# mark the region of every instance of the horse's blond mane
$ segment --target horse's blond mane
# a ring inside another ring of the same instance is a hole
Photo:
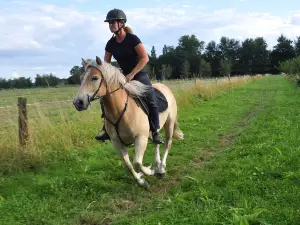
[[[90,66],[95,67],[100,70],[102,74],[104,79],[109,87],[115,85],[122,85],[126,91],[127,90],[131,95],[138,96],[144,96],[147,91],[148,91],[149,87],[136,80],[131,80],[130,82],[126,82],[126,78],[125,77],[118,68],[109,63],[105,62],[102,62],[102,65],[99,66],[95,60],[91,60],[86,67],[87,68]]]

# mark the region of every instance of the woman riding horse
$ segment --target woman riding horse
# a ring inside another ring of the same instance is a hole
[[[152,139],[154,144],[162,144],[163,141],[158,132],[159,127],[160,129],[158,106],[156,101],[156,97],[148,74],[144,68],[149,60],[148,55],[140,39],[135,35],[134,35],[129,27],[125,26],[127,19],[125,14],[122,10],[118,9],[114,9],[109,11],[104,22],[108,22],[110,31],[114,34],[111,39],[107,43],[105,49],[105,53],[104,60],[110,64],[112,55],[116,60],[126,77],[127,83],[131,80],[136,80],[146,85],[150,86],[149,90],[146,95],[149,111],[149,120],[154,124],[150,126],[152,133]],[[106,131],[105,126],[103,126],[104,133],[95,137],[96,140],[103,141],[110,139],[110,138]],[[104,109],[102,101],[101,106],[102,112],[104,118]]]

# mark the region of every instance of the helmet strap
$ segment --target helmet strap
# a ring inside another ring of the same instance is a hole
[[[118,34],[120,30],[124,27],[125,23],[124,22],[122,26],[121,27],[119,21],[117,21],[118,25],[118,30],[115,32],[114,33],[116,36]]]

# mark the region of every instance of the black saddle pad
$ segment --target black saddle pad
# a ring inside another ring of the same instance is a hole
[[[165,111],[168,107],[168,103],[166,98],[163,93],[156,88],[154,88],[155,96],[156,94],[156,100],[158,105],[158,109],[160,113],[161,112]],[[148,109],[147,99],[143,98],[134,98],[138,106],[142,108],[147,115],[149,115],[149,107]]]

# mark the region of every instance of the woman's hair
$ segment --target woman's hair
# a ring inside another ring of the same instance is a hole
[[[125,26],[124,29],[125,32],[128,33],[134,34],[133,33],[133,32],[131,28],[127,26]]]

